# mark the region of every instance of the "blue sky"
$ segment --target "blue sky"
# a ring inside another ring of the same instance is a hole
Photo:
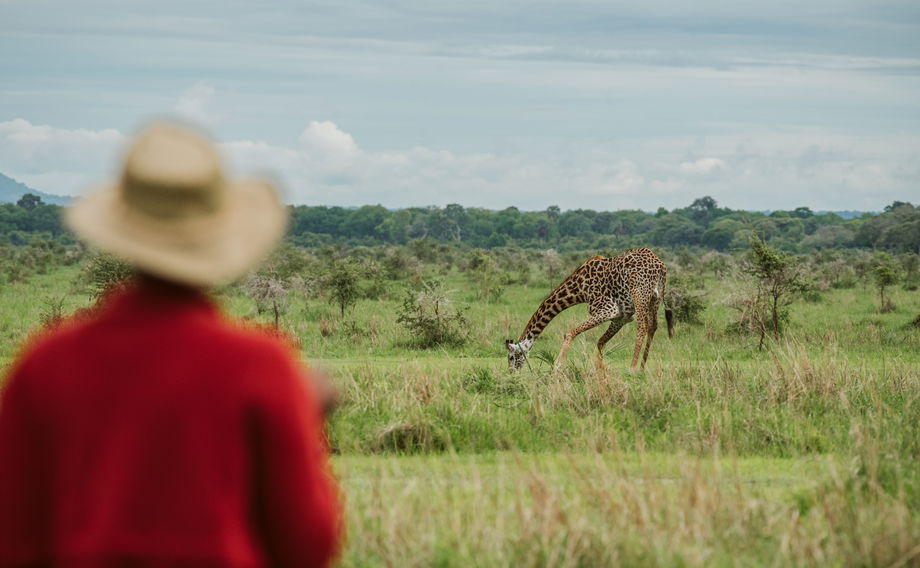
[[[241,175],[268,173],[281,180],[288,202],[335,205],[381,204],[390,207],[460,204],[467,206],[537,210],[547,207],[606,209],[680,207],[708,194],[727,207],[751,209],[793,208],[878,210],[895,200],[920,201],[920,1],[801,0],[796,2],[574,1],[246,1],[0,0],[0,171],[40,190],[73,196],[114,175],[124,140],[151,116],[181,116],[204,125],[221,143],[228,162]]]

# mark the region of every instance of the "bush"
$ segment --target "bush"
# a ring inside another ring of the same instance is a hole
[[[685,289],[676,287],[669,287],[666,292],[664,305],[671,309],[677,321],[683,323],[697,324],[701,322],[701,315],[708,305],[705,299],[706,293],[702,291],[689,291]]]
[[[287,312],[288,306],[287,298],[289,290],[284,281],[276,274],[272,272],[260,272],[252,273],[243,284],[243,291],[255,301],[257,313],[261,315],[267,312],[271,313],[276,329],[280,324],[280,317]]]
[[[468,336],[468,322],[461,309],[455,309],[439,281],[424,281],[421,290],[409,290],[396,321],[407,329],[412,336],[411,343],[421,348],[429,348],[439,346],[461,346],[466,343]]]
[[[372,450],[379,453],[385,452],[404,453],[424,453],[441,452],[449,447],[448,437],[441,429],[428,420],[423,418],[410,421],[393,423],[381,429],[376,435],[372,446]]]
[[[352,307],[362,295],[359,286],[362,270],[358,262],[352,258],[332,259],[324,278],[323,283],[333,301],[339,306],[341,316],[344,317],[346,309]]]
[[[888,253],[882,252],[876,255],[872,269],[874,279],[879,295],[881,313],[894,311],[895,307],[890,298],[885,294],[886,288],[897,283],[899,279],[899,274],[893,258]]]
[[[134,270],[130,264],[108,253],[98,253],[91,257],[86,267],[86,276],[94,288],[94,295],[97,299],[123,286],[129,278],[133,276]]]

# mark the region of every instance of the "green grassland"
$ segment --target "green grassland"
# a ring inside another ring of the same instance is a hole
[[[560,372],[551,371],[564,332],[587,317],[584,305],[561,313],[537,342],[526,367],[518,373],[508,373],[503,340],[517,338],[530,315],[560,278],[548,276],[537,266],[487,298],[458,267],[430,266],[429,274],[442,279],[453,306],[465,309],[469,339],[464,346],[417,349],[396,319],[405,294],[403,281],[391,281],[375,299],[361,299],[343,316],[325,292],[309,286],[289,292],[279,324],[296,338],[309,364],[327,371],[342,392],[342,405],[327,425],[333,462],[346,496],[349,538],[342,562],[350,566],[599,566],[622,565],[701,566],[903,566],[920,564],[920,330],[910,324],[920,313],[920,293],[894,286],[889,291],[895,310],[881,313],[872,283],[822,291],[792,304],[783,336],[758,348],[758,338],[733,331],[731,298],[742,291],[736,276],[702,278],[706,308],[697,324],[678,323],[675,337],[669,340],[662,321],[645,372],[629,371],[636,325],[627,325],[606,347],[607,374],[595,371],[592,352],[601,328],[577,337]],[[90,304],[93,292],[80,265],[55,267],[3,285],[0,297],[0,366],[7,368],[22,340],[46,318]],[[214,295],[231,315],[269,322],[242,286],[227,286]]]

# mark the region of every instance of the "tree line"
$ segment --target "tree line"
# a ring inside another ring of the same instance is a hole
[[[595,249],[617,249],[650,245],[662,247],[686,246],[723,251],[746,249],[752,235],[756,235],[769,245],[790,253],[839,248],[866,248],[899,252],[920,252],[920,206],[896,200],[880,213],[864,213],[851,219],[832,213],[816,213],[806,207],[768,212],[738,210],[722,207],[709,196],[696,199],[687,207],[668,210],[662,207],[653,213],[639,210],[598,211],[587,209],[562,210],[556,205],[541,211],[523,211],[514,206],[499,210],[464,207],[458,204],[390,210],[378,204],[352,208],[334,206],[290,206],[291,220],[288,237],[295,244],[312,247],[336,243],[355,245],[404,244],[419,238],[486,249],[506,246],[526,248],[553,248],[561,251]],[[62,222],[60,205],[46,204],[35,194],[26,194],[16,203],[0,203],[0,241],[12,245],[26,244],[38,233],[65,242],[73,238]]]

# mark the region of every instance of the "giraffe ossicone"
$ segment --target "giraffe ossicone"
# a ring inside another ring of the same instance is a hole
[[[509,368],[516,369],[522,367],[534,342],[554,317],[567,308],[582,303],[588,303],[589,319],[566,333],[556,364],[557,369],[564,360],[571,341],[579,334],[607,321],[612,322],[597,343],[597,366],[603,368],[603,349],[607,342],[627,323],[635,317],[637,324],[637,335],[631,366],[635,369],[644,342],[645,347],[640,366],[644,370],[657,325],[657,313],[664,296],[668,268],[650,249],[641,248],[610,258],[595,256],[585,261],[551,292],[532,315],[516,343],[509,339],[505,343],[508,352]],[[673,334],[673,316],[671,310],[665,307],[669,338]]]

